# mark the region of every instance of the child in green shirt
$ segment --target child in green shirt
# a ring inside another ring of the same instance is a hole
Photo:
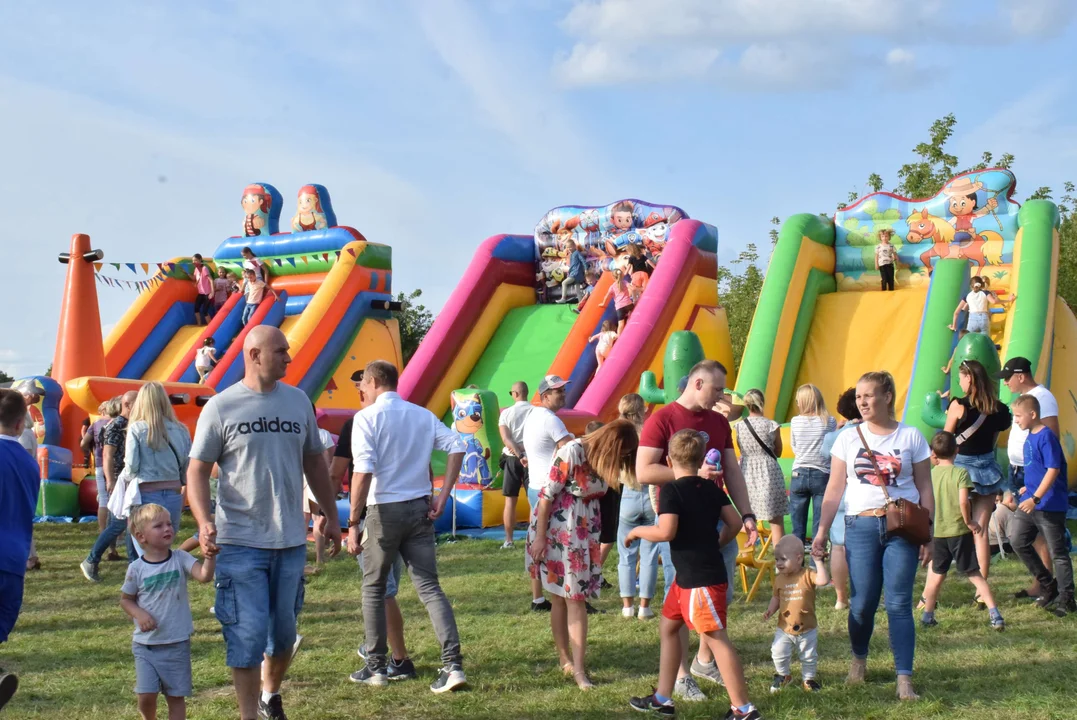
[[[923,626],[937,626],[934,614],[939,592],[952,562],[956,562],[958,572],[965,575],[977,590],[979,596],[989,609],[991,628],[1000,631],[1006,627],[986,580],[980,573],[973,535],[987,531],[971,519],[970,494],[974,486],[966,469],[955,466],[953,460],[957,451],[957,442],[953,433],[941,431],[936,433],[931,442],[932,480],[935,502],[935,510],[932,566],[928,574],[922,602],[924,611],[921,620]]]

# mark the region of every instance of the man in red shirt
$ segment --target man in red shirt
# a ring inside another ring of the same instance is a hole
[[[758,536],[755,517],[752,513],[748,493],[733,446],[731,427],[726,417],[712,409],[722,396],[726,381],[726,368],[715,360],[703,360],[695,365],[688,374],[686,388],[675,401],[653,413],[642,429],[637,457],[636,474],[641,484],[657,486],[660,492],[661,486],[674,480],[674,473],[667,463],[669,439],[677,432],[684,429],[692,429],[704,434],[707,449],[721,452],[721,467],[703,464],[697,475],[722,485],[742,517],[744,529],[749,534],[749,544],[754,544]],[[687,651],[682,661],[673,693],[684,700],[705,700],[692,675],[716,682],[722,682],[711,652],[703,643],[696,657],[689,667]],[[735,542],[724,547],[722,552],[731,578],[738,549]],[[664,573],[676,572],[667,556],[663,555]],[[688,648],[687,632],[683,632],[682,647]]]

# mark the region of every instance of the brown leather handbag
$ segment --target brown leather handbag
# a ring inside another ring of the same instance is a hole
[[[877,477],[882,482],[880,486],[886,500],[885,512],[887,533],[899,537],[916,546],[920,546],[932,541],[932,521],[929,513],[923,506],[906,499],[891,499],[874,453],[867,443],[859,424],[856,430],[872,464]]]

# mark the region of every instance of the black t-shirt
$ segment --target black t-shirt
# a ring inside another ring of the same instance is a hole
[[[728,580],[719,542],[719,533],[718,529],[722,508],[731,504],[729,498],[714,482],[695,476],[678,479],[662,487],[659,497],[659,514],[678,514],[678,532],[670,542],[673,565],[676,569],[676,584],[684,589],[721,585]]]
[[[650,275],[653,270],[644,257],[628,256],[628,262],[632,272],[633,273],[642,271]]]
[[[972,436],[958,446],[959,454],[970,456],[986,454],[994,451],[998,433],[1002,432],[1010,428],[1012,423],[1011,411],[1001,403],[997,403],[995,411],[988,416]],[[959,435],[974,424],[981,414],[979,410],[971,406],[967,398],[955,398],[952,402],[958,403],[964,410],[964,415],[957,424],[954,435]]]

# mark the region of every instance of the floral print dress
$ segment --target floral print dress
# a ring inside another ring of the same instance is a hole
[[[599,500],[607,489],[606,483],[594,473],[587,460],[585,450],[579,440],[573,440],[561,448],[555,456],[548,482],[540,492],[539,500],[548,499],[552,505],[546,534],[547,548],[545,560],[535,564],[529,552],[525,554],[525,566],[532,578],[540,578],[545,590],[566,599],[580,601],[598,597],[602,577],[600,561],[600,541],[601,521]],[[537,531],[537,506],[531,517],[527,540],[529,551]]]

